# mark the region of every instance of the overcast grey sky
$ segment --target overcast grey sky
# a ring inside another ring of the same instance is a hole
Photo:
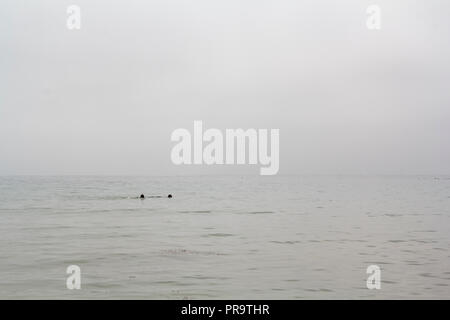
[[[300,173],[407,174],[450,174],[450,2],[445,0],[398,0],[394,1],[332,0],[195,0],[121,1],[99,0],[46,1],[2,0],[0,8],[0,174],[153,174],[162,175],[204,173],[259,173],[259,166],[239,167],[174,166],[170,161],[171,131],[182,127],[192,130],[193,120],[202,120],[205,128],[280,128],[280,174]],[[366,28],[366,9],[369,4],[378,4],[382,10],[382,28],[377,32]],[[81,6],[81,30],[66,29],[67,6],[72,4]]]

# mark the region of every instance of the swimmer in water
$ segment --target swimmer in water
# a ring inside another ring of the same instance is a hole
[[[163,196],[150,196],[147,198],[163,198]],[[141,199],[145,199],[146,197],[145,198],[144,194],[142,194],[137,198]],[[172,194],[170,194],[166,197],[168,198],[172,198],[173,197]]]

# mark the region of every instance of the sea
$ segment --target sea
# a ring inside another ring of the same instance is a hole
[[[0,176],[0,299],[450,299],[450,176],[330,176],[326,175],[224,176],[159,176]],[[379,289],[368,289],[367,280],[371,275],[367,269],[375,264],[379,269]],[[78,266],[80,289],[70,289],[68,267]],[[145,199],[137,198],[144,193]]]

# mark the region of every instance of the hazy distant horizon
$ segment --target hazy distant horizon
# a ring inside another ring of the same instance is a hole
[[[164,175],[152,174],[78,174],[0,174],[0,177],[106,177],[139,177],[143,178],[147,177],[150,178],[173,177],[171,178],[180,177],[219,177],[223,176],[232,177],[258,177],[261,175],[250,173],[244,173],[240,174],[236,173],[227,174],[223,173],[199,173],[195,174],[168,174]],[[270,179],[277,176],[282,177],[293,177],[297,176],[302,177],[358,177],[365,178],[363,177],[371,178],[376,177],[415,178],[419,177],[428,178],[450,178],[450,174],[393,174],[358,174],[354,173],[350,174],[315,173],[294,173],[290,174],[285,173],[272,176],[263,177],[260,179]]]

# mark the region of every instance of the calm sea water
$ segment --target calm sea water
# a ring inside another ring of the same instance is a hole
[[[450,177],[440,176],[377,177],[317,176],[281,176],[271,177],[249,176],[202,176],[198,177],[0,177],[0,298],[87,299],[119,298],[156,299],[239,299],[364,298],[368,299],[389,298],[450,298]],[[81,290],[67,290],[66,285],[66,267],[73,263],[81,268]],[[381,290],[367,290],[366,285],[366,269],[371,263],[381,267]],[[142,193],[149,195],[165,195],[172,193],[175,198],[134,199]]]

